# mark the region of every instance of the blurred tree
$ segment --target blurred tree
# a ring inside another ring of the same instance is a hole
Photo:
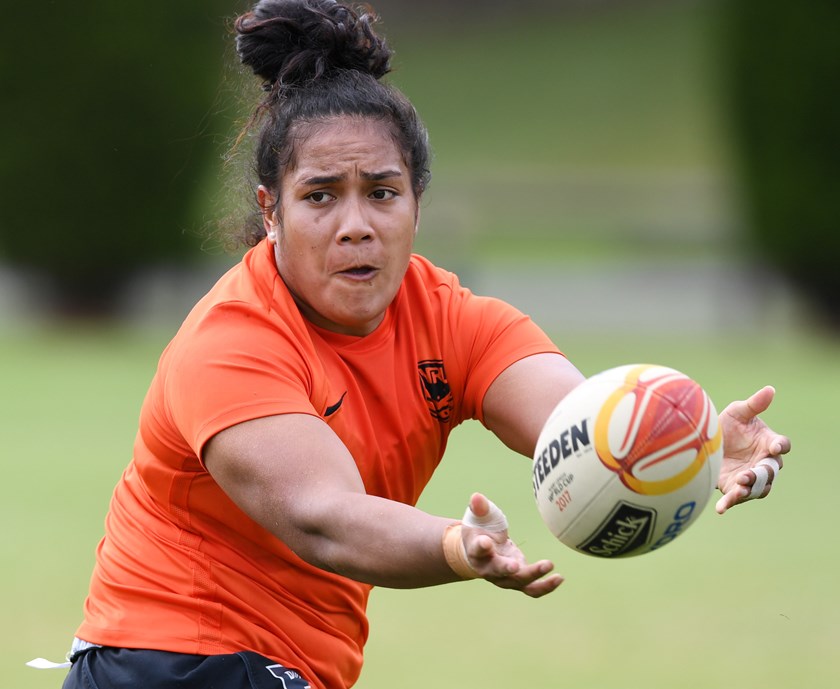
[[[3,200],[0,221],[0,250],[7,260],[46,277],[56,306],[65,313],[108,314],[129,279],[144,266],[167,259],[199,254],[199,240],[183,231],[189,225],[191,200],[198,189],[211,154],[222,152],[217,134],[221,67],[230,43],[225,19],[235,10],[229,0],[150,0],[140,3],[88,0],[84,2],[21,3],[3,10],[0,129],[5,141],[0,157],[0,182]]]
[[[833,329],[840,328],[840,151],[840,4],[835,0],[804,0],[795,3],[776,0],[722,0],[724,72],[726,95],[740,174],[753,240],[772,262],[797,284]]]

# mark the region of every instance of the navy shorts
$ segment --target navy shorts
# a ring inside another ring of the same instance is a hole
[[[231,654],[204,656],[159,651],[105,647],[94,647],[76,654],[72,659],[72,666],[63,684],[63,689],[206,689],[307,689],[311,686],[300,674],[256,653],[247,651]]]

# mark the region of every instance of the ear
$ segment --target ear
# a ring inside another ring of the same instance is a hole
[[[263,225],[270,243],[276,243],[276,228],[279,224],[276,208],[277,199],[274,193],[263,185],[259,185],[257,192],[257,200],[263,216]]]

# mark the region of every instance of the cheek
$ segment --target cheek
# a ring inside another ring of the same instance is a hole
[[[314,247],[308,242],[301,242],[299,237],[284,232],[278,239],[276,254],[276,261],[280,274],[288,281],[298,282],[313,273],[311,260],[314,253]]]
[[[289,259],[294,258],[295,261],[316,262],[318,256],[324,253],[326,249],[326,243],[317,230],[317,225],[313,225],[311,230],[303,231],[298,227],[287,223],[285,229],[279,233],[278,245],[281,253]]]

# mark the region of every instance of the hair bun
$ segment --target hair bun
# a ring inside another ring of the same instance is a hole
[[[375,33],[372,26],[378,17],[369,13],[355,10],[334,0],[260,0],[251,11],[239,17],[235,23],[237,52],[243,64],[248,66],[269,85],[296,86],[339,70],[355,70],[367,73],[378,79],[390,71],[390,59],[392,52],[384,40]]]

